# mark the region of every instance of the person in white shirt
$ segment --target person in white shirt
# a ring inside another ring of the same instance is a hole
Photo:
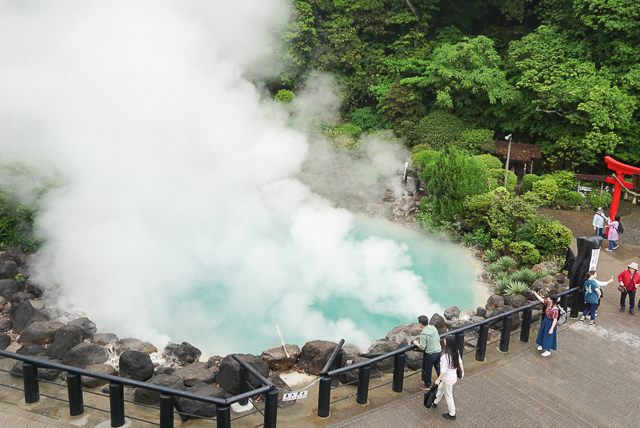
[[[458,381],[458,369],[460,369],[460,379],[464,379],[464,368],[455,337],[453,335],[449,335],[444,338],[445,350],[441,357],[440,364],[440,374],[434,383],[439,386],[432,407],[437,408],[437,405],[441,400],[444,395],[448,408],[448,412],[442,415],[445,419],[456,420],[456,413],[455,404],[453,398],[453,385]]]

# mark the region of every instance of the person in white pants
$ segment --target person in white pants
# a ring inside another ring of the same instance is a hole
[[[439,386],[432,407],[437,408],[437,404],[441,401],[443,395],[448,407],[448,412],[442,415],[445,419],[456,420],[456,411],[453,396],[453,387],[458,379],[458,369],[460,369],[460,379],[464,378],[464,369],[461,356],[454,336],[450,335],[445,337],[444,341],[445,347],[445,351],[441,357],[440,364],[441,373],[434,383]]]

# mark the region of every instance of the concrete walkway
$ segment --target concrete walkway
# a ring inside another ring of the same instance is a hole
[[[457,421],[446,420],[441,416],[447,409],[446,402],[442,401],[437,409],[427,409],[422,405],[423,393],[419,393],[336,424],[331,427],[367,428],[408,427],[556,427],[640,427],[640,311],[636,311],[637,316],[619,312],[619,296],[617,281],[604,289],[604,298],[594,326],[571,319],[558,332],[558,351],[546,358],[541,357],[534,338],[526,348],[496,363],[471,373],[454,387],[454,397],[457,408]],[[625,245],[624,252],[601,252],[598,267],[599,280],[617,276],[632,261],[638,261],[640,247]],[[565,224],[571,228],[571,219],[567,217]],[[581,225],[580,217],[573,226]],[[473,354],[468,354],[465,359],[473,358]]]
[[[0,402],[0,427],[5,428],[77,428],[77,426],[66,423],[34,413],[22,410],[16,406]]]

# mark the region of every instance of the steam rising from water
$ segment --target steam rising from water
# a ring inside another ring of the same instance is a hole
[[[411,272],[405,248],[390,240],[372,237],[361,242],[350,237],[354,219],[348,211],[335,208],[298,179],[310,148],[305,136],[285,126],[286,113],[260,97],[259,90],[241,76],[250,69],[253,73],[270,50],[270,24],[288,15],[285,1],[270,0],[222,2],[143,2],[129,1],[0,2],[0,162],[22,161],[41,172],[62,173],[66,184],[48,195],[38,229],[46,241],[35,269],[37,279],[59,291],[59,304],[84,311],[99,325],[123,337],[134,336],[162,346],[168,341],[188,341],[209,353],[260,351],[251,345],[258,336],[274,347],[280,344],[273,323],[278,322],[287,342],[300,344],[313,339],[340,340],[364,344],[371,337],[347,317],[332,322],[313,306],[319,299],[359,299],[372,313],[409,318],[441,309],[430,301],[420,277]],[[390,173],[403,167],[396,156],[376,156]],[[316,91],[333,97],[330,90]]]

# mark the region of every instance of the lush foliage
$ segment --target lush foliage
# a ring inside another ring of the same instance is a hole
[[[13,247],[20,246],[26,251],[34,251],[38,246],[38,242],[34,235],[34,229],[33,225],[35,220],[36,212],[35,208],[20,204],[13,194],[5,191],[0,191],[0,247],[9,246]]]
[[[558,221],[553,221],[545,216],[526,223],[519,228],[516,234],[518,241],[527,241],[534,244],[541,254],[554,254],[563,250],[571,244],[572,240],[572,232]]]

